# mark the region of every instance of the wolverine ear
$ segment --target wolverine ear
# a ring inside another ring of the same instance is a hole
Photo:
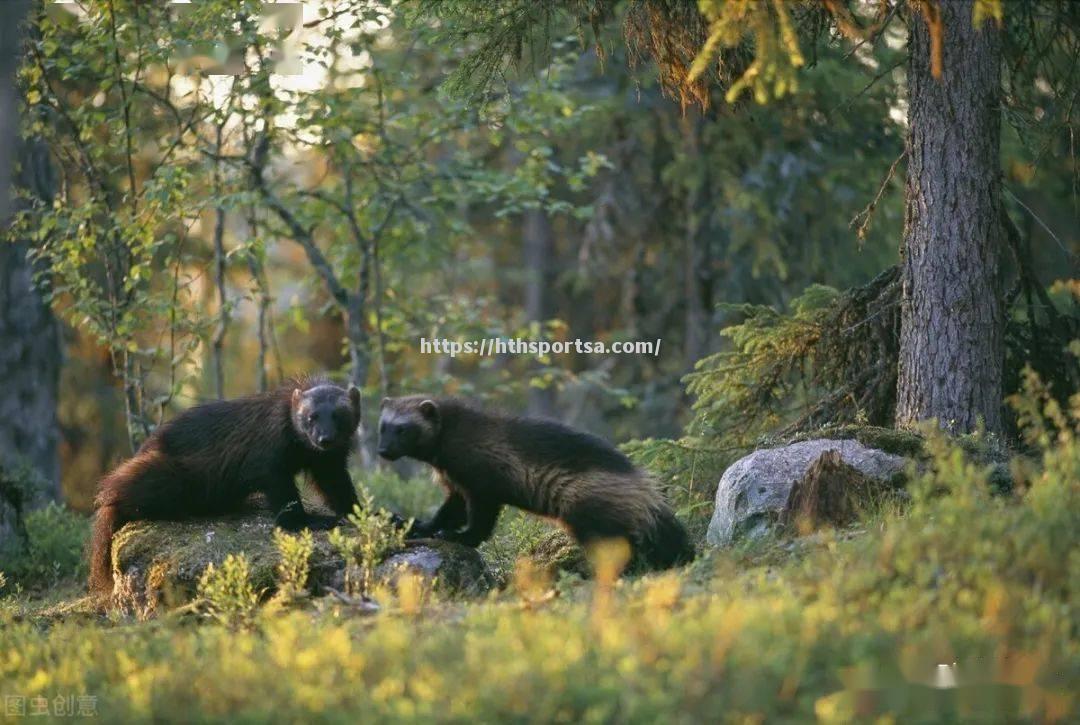
[[[299,388],[294,388],[292,394],[291,399],[291,403],[294,408],[298,406],[301,398],[302,393]]]
[[[433,401],[429,399],[422,401],[419,405],[419,412],[430,420],[437,420],[439,416],[438,405]]]
[[[391,402],[391,398],[389,397],[384,397],[381,402],[381,408],[384,408],[388,406]]]
[[[357,386],[350,384],[348,388],[348,395],[355,413],[359,416],[361,408],[361,392]]]

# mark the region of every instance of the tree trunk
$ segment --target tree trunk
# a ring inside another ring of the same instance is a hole
[[[230,313],[226,286],[227,274],[227,258],[224,246],[224,238],[226,218],[226,210],[221,200],[224,193],[221,171],[221,162],[216,159],[214,163],[213,182],[214,193],[219,202],[215,206],[215,223],[213,234],[215,281],[218,299],[218,324],[212,339],[214,386],[217,399],[225,399],[225,376],[224,345],[230,322]],[[217,124],[215,152],[220,155],[222,151],[224,123]]]
[[[361,388],[366,384],[370,361],[370,341],[368,332],[364,324],[364,303],[355,297],[350,302],[349,308],[345,310],[345,319],[347,343],[350,360],[350,369],[349,382]]]
[[[913,13],[910,24],[908,172],[903,267],[902,317],[896,421],[899,426],[936,417],[940,425],[955,431],[971,431],[981,419],[989,431],[1001,432],[1004,316],[1000,276],[1000,31],[989,22],[976,29],[972,22],[972,0],[952,0],[940,3],[943,55],[941,78],[932,77],[931,36],[923,16]]]
[[[542,209],[525,211],[522,232],[525,284],[525,310],[528,321],[542,323],[551,317],[553,311],[551,301],[551,289],[554,283],[554,230],[546,212]],[[530,415],[552,417],[555,412],[554,390],[550,388],[540,388],[530,387],[528,394],[528,411]]]
[[[20,56],[19,52],[21,23],[29,6],[28,0],[5,0],[0,6],[0,225],[6,225],[10,206],[10,184],[12,179],[13,153],[18,147],[16,140],[18,133],[18,121],[15,84],[15,74]]]
[[[38,472],[46,484],[42,499],[59,499],[58,423],[56,413],[61,353],[59,326],[47,304],[34,283],[34,265],[28,257],[30,246],[27,242],[0,243],[0,382],[0,462],[6,467],[26,463]],[[41,142],[21,143],[20,170],[15,184],[50,204],[55,186],[47,149]]]
[[[695,181],[687,193],[685,222],[684,279],[686,301],[684,355],[687,368],[691,369],[710,349],[711,320],[713,308],[709,252],[708,223],[709,208],[708,197],[708,168],[706,164],[700,178]],[[687,142],[687,155],[693,157],[700,157],[704,119],[700,116],[694,120],[688,121]]]

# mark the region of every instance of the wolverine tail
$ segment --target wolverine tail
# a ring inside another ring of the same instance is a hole
[[[651,568],[661,570],[690,563],[695,558],[696,553],[686,530],[670,509],[665,506],[655,514],[654,524],[641,539],[638,553],[643,562]]]
[[[116,506],[111,504],[100,506],[97,510],[94,518],[91,543],[89,588],[92,593],[104,594],[110,592],[113,586],[112,565],[112,548],[113,536],[123,522],[120,519]]]

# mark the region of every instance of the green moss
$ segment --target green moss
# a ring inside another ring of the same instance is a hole
[[[925,457],[925,437],[916,432],[868,425],[848,424],[839,424],[802,432],[788,437],[765,439],[766,448],[809,440],[820,439],[856,440],[865,445],[895,455],[919,459]]]
[[[219,567],[231,555],[245,554],[248,563],[252,587],[264,597],[275,591],[280,554],[273,540],[273,523],[266,513],[183,521],[136,522],[125,525],[114,537],[114,571],[121,583],[114,598],[124,609],[147,614],[180,606],[195,598],[199,580],[209,563]],[[402,564],[436,579],[438,591],[445,596],[473,596],[485,593],[495,584],[480,555],[473,549],[443,542],[432,542],[391,553],[375,573],[378,579],[391,579]],[[329,541],[328,531],[313,532],[314,549],[309,560],[308,589],[316,593],[343,588],[344,559]]]
[[[569,534],[560,529],[554,529],[543,536],[530,547],[524,554],[535,562],[537,566],[553,574],[564,572],[572,573],[587,577],[591,575],[591,568],[585,553]]]
[[[275,568],[280,558],[272,540],[273,524],[268,516],[260,514],[184,521],[135,522],[125,525],[114,537],[114,571],[129,576],[135,597],[158,596],[171,606],[193,599],[201,575],[210,562],[220,566],[230,554],[246,554],[250,563],[251,580],[256,589],[270,591],[275,587]],[[323,531],[315,536],[316,546],[311,562],[313,584],[318,585],[332,572],[340,568],[340,559],[330,545]]]

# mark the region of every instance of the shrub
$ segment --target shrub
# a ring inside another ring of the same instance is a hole
[[[375,568],[389,552],[404,547],[406,529],[397,527],[392,513],[382,508],[376,508],[372,495],[362,487],[360,494],[360,503],[347,518],[357,528],[355,533],[339,528],[332,530],[329,536],[330,542],[341,554],[346,561],[345,579],[347,594],[365,597],[370,594],[374,580]]]
[[[400,608],[361,618],[337,607],[259,617],[247,631],[209,622],[195,628],[165,621],[115,627],[61,620],[48,625],[13,617],[0,630],[0,668],[4,691],[30,695],[93,692],[110,720],[316,720],[534,722],[568,721],[889,722],[1077,721],[1080,707],[1075,691],[1080,672],[1080,396],[1068,410],[1041,394],[1032,376],[1023,400],[1033,450],[1029,463],[1013,462],[1017,487],[995,495],[987,484],[992,468],[960,444],[939,434],[927,435],[927,468],[912,482],[912,501],[903,512],[885,512],[855,539],[836,532],[818,533],[794,547],[775,539],[767,552],[707,552],[691,567],[646,577],[615,579],[619,558],[607,557],[595,581],[560,589],[522,563],[513,590],[492,601],[421,606],[415,594]]]
[[[305,529],[299,534],[291,534],[275,527],[273,534],[274,543],[281,558],[277,568],[278,580],[278,595],[285,600],[300,599],[306,592],[310,559],[315,549],[314,539],[310,530]]]
[[[89,522],[85,517],[51,501],[45,507],[31,511],[25,515],[23,521],[26,533],[25,542],[16,537],[0,543],[0,557],[4,562],[6,574],[13,580],[33,589],[49,588],[63,581],[83,579],[86,574],[84,554],[85,542],[89,532]]]
[[[260,596],[255,590],[251,580],[249,562],[246,555],[229,554],[219,568],[210,563],[199,580],[197,591],[199,598],[204,601],[208,614],[229,627],[246,627],[252,624]]]

